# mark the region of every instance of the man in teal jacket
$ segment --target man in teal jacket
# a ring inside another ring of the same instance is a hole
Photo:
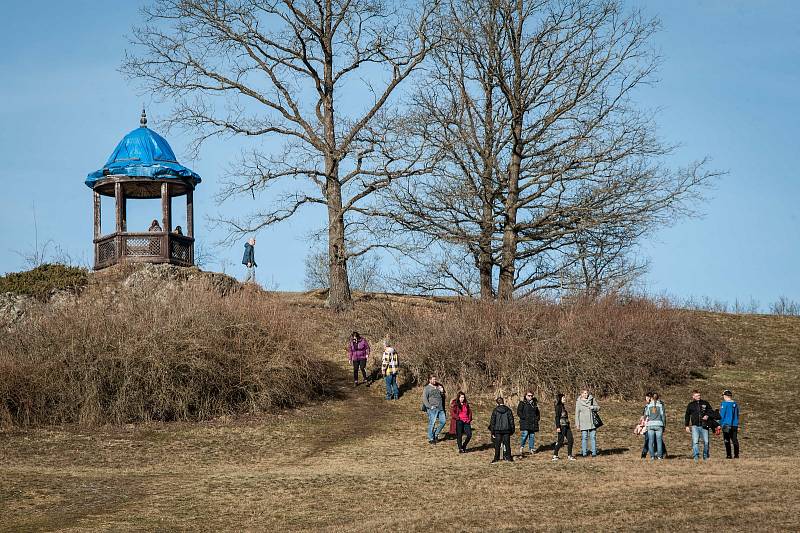
[[[255,269],[257,266],[254,255],[254,247],[256,242],[256,238],[250,238],[248,242],[245,243],[244,248],[244,253],[242,263],[247,267],[247,273],[244,282],[255,282]]]

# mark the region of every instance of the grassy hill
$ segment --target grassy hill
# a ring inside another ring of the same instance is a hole
[[[491,464],[487,424],[492,405],[490,392],[472,395],[476,418],[471,454],[458,455],[452,440],[428,446],[418,387],[406,391],[398,402],[384,403],[382,383],[353,389],[349,369],[339,345],[342,330],[357,328],[373,310],[367,297],[346,318],[328,313],[315,295],[268,295],[291,306],[313,326],[297,324],[313,341],[311,348],[326,364],[333,388],[323,400],[270,414],[219,417],[210,421],[111,425],[88,429],[73,425],[0,430],[0,530],[152,530],[161,529],[248,530],[399,531],[433,529],[445,531],[530,530],[744,530],[797,529],[792,510],[800,507],[800,451],[800,412],[793,406],[800,365],[800,318],[691,313],[692,321],[702,330],[726,340],[734,363],[698,369],[693,379],[662,391],[668,410],[667,445],[671,459],[655,465],[640,460],[641,439],[631,432],[640,411],[640,402],[615,396],[601,400],[606,425],[598,431],[599,458],[551,463],[549,449],[509,464]],[[691,389],[697,387],[717,407],[721,390],[731,387],[740,403],[744,423],[740,433],[742,460],[725,461],[721,436],[712,439],[712,460],[705,464],[691,462],[689,437],[683,432],[682,415]],[[543,404],[543,425],[536,444],[547,447],[554,439],[549,402]],[[394,298],[390,305],[428,305],[412,299]]]

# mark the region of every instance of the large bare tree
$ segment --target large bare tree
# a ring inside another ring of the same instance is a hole
[[[431,29],[436,22],[437,0],[408,8],[390,0],[156,0],[144,10],[148,23],[134,30],[135,53],[126,57],[123,71],[163,97],[177,102],[167,123],[192,130],[198,143],[214,135],[233,135],[283,141],[281,149],[265,151],[266,142],[260,142],[243,154],[221,193],[222,198],[272,192],[276,200],[252,216],[227,219],[233,237],[291,218],[305,205],[318,205],[326,208],[329,273],[329,306],[340,310],[352,305],[346,260],[387,244],[373,241],[354,248],[351,233],[367,227],[368,205],[374,193],[390,185],[394,179],[413,174],[419,150],[396,135],[400,118],[390,107],[394,92],[415,71],[438,41]]]
[[[396,225],[410,232],[405,248],[418,267],[415,274],[404,276],[404,284],[413,290],[450,292],[490,299],[495,297],[493,273],[498,261],[495,235],[500,205],[501,158],[509,143],[508,115],[501,101],[494,58],[498,44],[499,32],[496,3],[477,1],[449,1],[444,12],[445,27],[450,28],[453,38],[432,53],[427,78],[419,83],[413,97],[413,118],[408,121],[408,135],[418,139],[427,148],[426,155],[431,171],[417,180],[387,189],[384,214],[390,221],[391,233]],[[478,271],[473,273],[461,265],[465,259]]]
[[[501,300],[539,290],[575,287],[576,272],[582,271],[583,283],[595,287],[626,278],[624,268],[638,269],[624,255],[646,233],[687,213],[705,185],[715,176],[702,160],[675,171],[664,163],[674,148],[657,139],[653,117],[635,105],[633,92],[651,82],[658,60],[650,44],[659,23],[609,0],[452,0],[450,26],[457,37],[431,57],[448,77],[429,77],[427,93],[439,91],[449,97],[426,101],[445,139],[427,139],[438,172],[429,175],[430,185],[412,191],[425,198],[399,205],[400,219],[410,229],[472,251],[479,272],[481,250],[498,273],[496,294]],[[483,108],[484,114],[466,111]]]

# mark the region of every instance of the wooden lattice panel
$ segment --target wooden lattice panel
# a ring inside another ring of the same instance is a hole
[[[170,245],[170,259],[185,263],[191,263],[192,259],[191,249],[191,245],[188,243],[176,240],[171,240]]]
[[[134,237],[125,237],[125,255],[133,257],[161,256],[161,237],[156,235],[151,237],[144,237],[140,236]]]
[[[115,239],[110,239],[99,243],[97,246],[97,256],[96,260],[99,265],[113,264],[117,259],[117,248]]]

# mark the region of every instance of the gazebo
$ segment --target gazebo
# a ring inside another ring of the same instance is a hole
[[[194,231],[193,190],[202,179],[196,173],[178,163],[173,151],[165,139],[147,127],[146,113],[143,109],[140,121],[140,127],[130,132],[120,141],[103,167],[87,176],[85,184],[93,190],[94,202],[94,269],[98,270],[118,263],[129,262],[169,263],[191,267],[194,263]],[[161,225],[151,227],[150,231],[128,232],[126,218],[127,199],[154,199],[161,198]],[[115,197],[115,232],[106,235],[102,235],[101,220],[101,196]],[[172,229],[172,198],[186,195],[186,235]]]

